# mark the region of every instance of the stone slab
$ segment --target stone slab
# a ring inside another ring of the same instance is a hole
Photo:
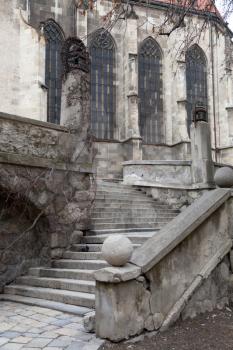
[[[96,280],[102,282],[114,283],[118,283],[126,281],[137,278],[141,273],[141,268],[138,267],[131,264],[127,264],[123,267],[108,267],[103,269],[97,270],[94,274]]]

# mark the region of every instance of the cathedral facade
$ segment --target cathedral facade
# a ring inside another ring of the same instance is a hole
[[[91,60],[91,102],[90,129],[95,145],[98,176],[105,178],[122,178],[122,163],[129,161],[191,161],[190,126],[197,110],[202,110],[202,118],[209,124],[213,157],[214,162],[233,164],[233,113],[232,34],[223,21],[216,8],[204,2],[198,3],[196,8],[189,12],[177,29],[173,30],[175,18],[180,13],[173,10],[173,15],[169,14],[169,4],[164,1],[137,1],[125,2],[123,13],[116,10],[116,1],[100,0],[94,1],[92,10],[85,10],[85,2],[70,0],[5,0],[0,3],[2,52],[0,68],[1,112],[52,123],[59,124],[61,119],[62,69],[61,52],[64,41],[70,37],[78,37],[87,45]]]

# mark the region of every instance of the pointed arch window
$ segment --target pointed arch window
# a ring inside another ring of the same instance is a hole
[[[138,58],[139,69],[139,121],[141,136],[146,144],[157,144],[164,141],[164,132],[163,109],[163,90],[162,67],[162,56],[160,48],[156,41],[152,38],[148,37],[142,44],[139,50],[139,60]]]
[[[60,124],[61,102],[62,73],[61,51],[64,39],[64,35],[62,30],[58,24],[54,20],[50,19],[43,23],[43,28],[46,41],[46,45],[45,80],[46,85],[48,89],[47,108],[47,121],[53,123]]]
[[[187,123],[188,131],[190,131],[190,126],[192,122],[193,114],[194,110],[197,105],[208,109],[207,81],[207,68],[205,55],[201,48],[197,45],[194,45],[188,49],[186,53],[186,72],[187,106]]]
[[[115,73],[116,57],[115,59],[116,51],[114,41],[110,33],[103,29],[101,29],[95,33],[90,44],[91,70],[91,126],[94,136],[99,139],[113,139],[114,137],[116,107],[116,82]]]

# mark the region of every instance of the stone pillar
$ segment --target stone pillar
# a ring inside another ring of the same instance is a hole
[[[128,62],[128,82],[127,87],[128,109],[128,124],[127,137],[131,146],[131,152],[129,152],[129,160],[142,160],[141,138],[139,128],[139,121],[138,98],[138,59],[137,55],[138,51],[137,38],[137,16],[134,11],[132,6],[131,11],[127,20],[127,30],[126,51],[126,55]]]
[[[192,175],[194,184],[213,185],[214,183],[213,177],[214,171],[213,163],[212,159],[211,142],[209,124],[203,121],[199,121],[195,124],[194,122],[191,126],[190,132],[191,138],[191,144],[192,166]]]
[[[187,140],[189,139],[187,127],[187,115],[186,106],[187,102],[186,91],[186,62],[183,60],[178,60],[177,63],[176,84],[177,90],[177,94],[178,116],[178,120],[179,120],[177,129],[178,133],[173,137],[173,141],[176,142]],[[177,120],[173,122],[177,125]]]
[[[228,121],[228,135],[232,140],[233,134],[233,85],[232,72],[229,68],[226,72],[227,73],[226,76],[227,81],[226,82],[227,90],[226,88],[227,94],[227,104],[226,108]]]
[[[76,38],[70,38],[66,40],[63,48],[62,55],[64,68],[64,72],[62,88],[61,117],[61,124],[67,127],[71,133],[76,134],[76,144],[74,147],[74,152],[71,159],[74,163],[79,156],[79,159],[87,157],[90,153],[85,144],[88,140],[88,132],[90,125],[90,67],[89,56],[85,46],[81,40]],[[78,150],[83,149],[82,155],[76,153],[75,149]]]
[[[128,113],[129,118],[128,123],[128,137],[136,137],[136,138],[140,137],[139,126],[139,121],[138,100],[138,74],[137,59],[137,55],[134,55],[130,54],[129,57],[128,67],[129,71],[128,88]]]

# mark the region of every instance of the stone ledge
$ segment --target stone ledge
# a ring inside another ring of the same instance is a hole
[[[126,161],[122,163],[123,166],[132,165],[136,165],[134,166],[141,165],[163,165],[168,166],[172,165],[179,166],[191,166],[192,162],[191,161],[179,160],[137,160],[132,160],[130,161]]]
[[[123,267],[108,267],[103,269],[97,270],[94,274],[96,280],[100,282],[112,283],[116,283],[125,282],[130,280],[135,279],[140,276],[141,272],[141,268],[138,267],[132,264],[127,264]]]
[[[170,252],[201,224],[217,209],[229,198],[231,197],[231,190],[227,189],[218,189],[205,193],[201,198],[197,200],[188,208],[169,223],[155,235],[149,239],[139,248],[135,250],[131,259],[131,263],[141,268],[143,273],[147,272],[149,270],[154,266],[165,256]]]
[[[57,162],[56,160],[52,160],[44,158],[29,156],[27,156],[3,152],[0,152],[0,163],[7,164],[17,165],[22,166],[27,166],[39,168],[54,168],[52,169],[67,171],[67,170],[72,171],[83,173],[94,173],[94,171],[91,164],[87,163],[88,164],[71,164],[67,164],[63,162]]]
[[[68,133],[69,131],[66,127],[48,122],[40,121],[26,117],[23,117],[0,112],[0,119],[8,120],[17,122],[30,124],[36,126],[42,127],[44,128],[51,129],[63,132]]]
[[[135,181],[132,185],[132,186],[139,187],[148,187],[153,188],[170,189],[181,190],[192,191],[196,190],[213,189],[217,187],[207,184],[194,184],[190,186],[185,186],[173,184],[167,184],[167,185],[160,183],[154,183],[154,182],[139,180],[141,181]]]

